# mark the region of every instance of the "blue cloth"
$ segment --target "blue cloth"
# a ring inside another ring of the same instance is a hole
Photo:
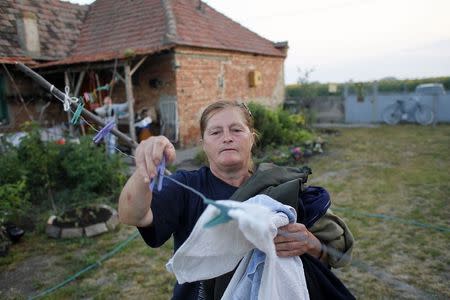
[[[303,211],[303,216],[299,221],[309,228],[319,219],[323,216],[331,205],[331,201],[329,193],[325,189],[321,187],[313,186],[309,186],[300,194],[299,209],[298,207],[299,214]]]

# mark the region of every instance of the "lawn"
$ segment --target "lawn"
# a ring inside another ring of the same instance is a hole
[[[409,125],[392,127],[382,126],[375,128],[341,128],[320,133],[327,142],[323,154],[310,159],[307,163],[313,170],[308,184],[326,186],[332,197],[332,209],[347,222],[355,237],[355,246],[352,265],[334,271],[359,299],[450,299],[450,254],[448,250],[450,242],[450,126],[424,127]],[[13,245],[8,256],[0,259],[0,299],[24,299],[49,289],[68,279],[67,284],[48,294],[45,299],[169,299],[174,279],[165,269],[165,264],[171,255],[171,243],[159,249],[151,249],[138,237],[122,245],[135,231],[133,227],[121,226],[118,230],[91,239],[61,240],[48,239],[44,234],[27,234],[20,243]],[[72,276],[84,269],[77,279]]]

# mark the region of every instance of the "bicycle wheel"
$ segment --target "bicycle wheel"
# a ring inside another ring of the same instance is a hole
[[[415,117],[416,122],[422,125],[430,125],[434,120],[434,115],[431,109],[428,107],[422,105],[418,105],[414,115]]]
[[[384,122],[390,125],[393,125],[398,124],[401,118],[402,114],[401,109],[398,104],[392,104],[384,109],[382,116]]]

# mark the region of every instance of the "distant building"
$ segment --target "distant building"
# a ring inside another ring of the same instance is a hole
[[[16,60],[29,65],[62,90],[68,81],[72,91],[80,95],[87,93],[92,95],[95,89],[115,83],[112,88],[95,91],[94,102],[88,101],[87,106],[93,108],[100,106],[103,97],[110,93],[114,102],[134,101],[133,110],[137,112],[146,109],[157,113],[163,133],[182,146],[196,144],[199,139],[198,121],[202,110],[210,103],[218,99],[255,101],[271,106],[281,104],[284,97],[284,62],[288,50],[287,42],[274,43],[243,27],[199,0],[153,0],[131,1],[98,0],[90,5],[78,5],[56,0],[6,0],[0,14],[0,62],[6,65],[27,104],[29,112],[35,119],[49,100],[53,104],[45,110],[45,118],[49,123],[68,120],[59,103],[13,67]],[[29,118],[5,69],[0,68],[0,118],[4,118],[0,126],[0,132],[17,130],[19,125]]]

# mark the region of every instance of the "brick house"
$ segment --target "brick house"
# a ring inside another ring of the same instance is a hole
[[[181,146],[195,145],[200,140],[198,123],[201,112],[208,104],[218,99],[254,101],[273,107],[282,103],[284,96],[284,61],[287,54],[287,43],[274,43],[248,30],[199,0],[138,0],[129,1],[97,0],[92,4],[83,6],[52,0],[35,1],[27,0],[8,0],[6,9],[0,10],[2,23],[9,26],[0,28],[0,62],[4,63],[19,82],[30,82],[18,72],[13,70],[13,61],[18,60],[29,65],[61,89],[68,83],[77,96],[90,89],[89,84],[93,80],[88,74],[95,72],[96,83],[103,86],[114,78],[118,80],[110,94],[115,102],[129,101],[132,111],[137,112],[145,108],[156,110],[159,114],[162,132]],[[0,74],[9,86],[5,89],[10,96],[15,93],[3,69]],[[28,37],[29,32],[34,33],[34,39]],[[10,123],[8,128],[14,128],[17,124]],[[14,106],[10,101],[6,101],[8,106]]]

